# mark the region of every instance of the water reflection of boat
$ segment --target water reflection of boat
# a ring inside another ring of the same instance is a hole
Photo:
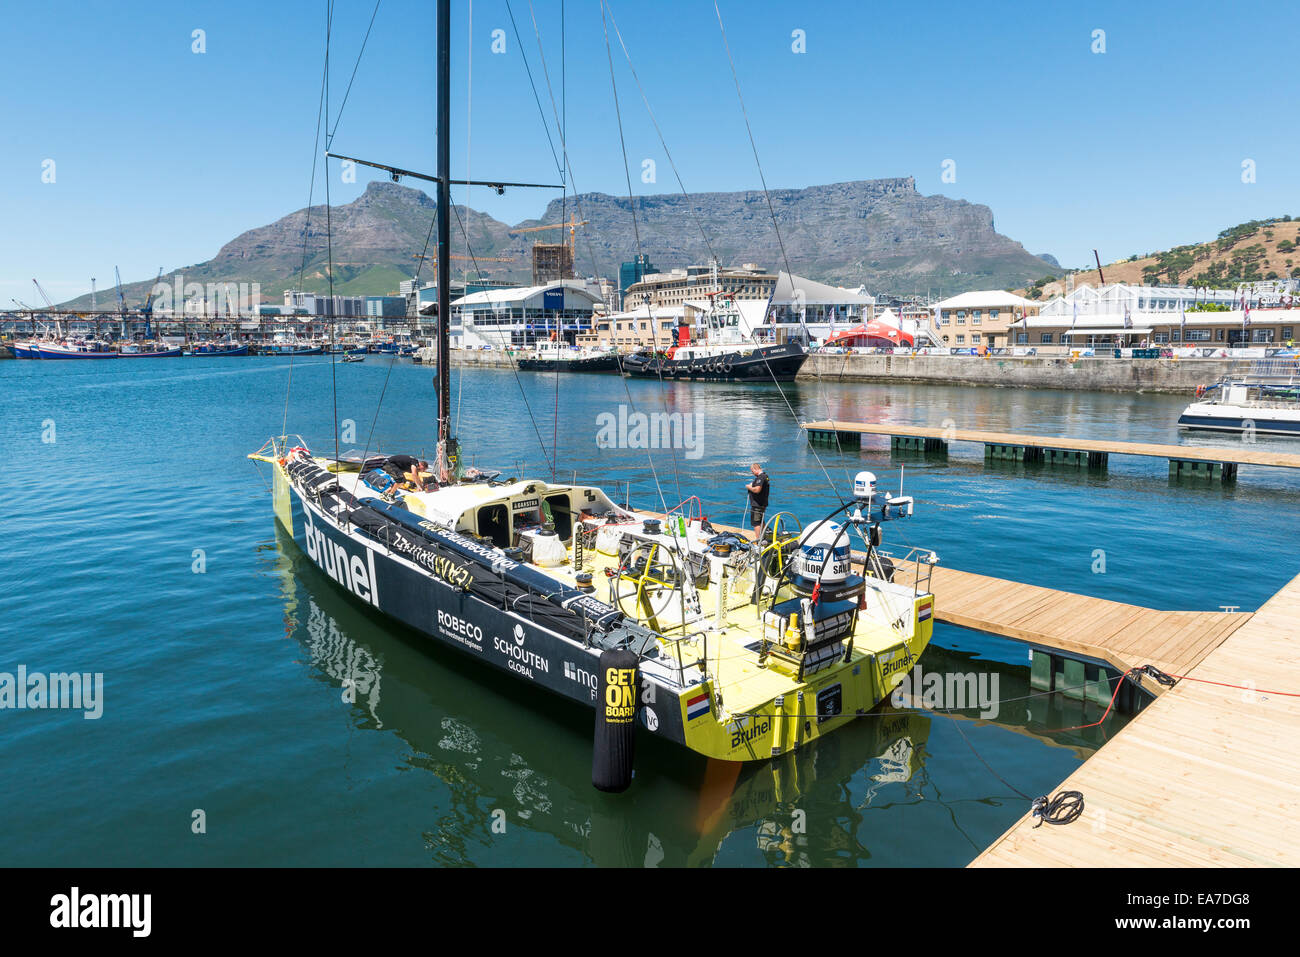
[[[628,803],[590,788],[590,714],[574,709],[545,709],[541,691],[523,689],[505,676],[485,676],[454,652],[431,648],[416,631],[377,629],[278,529],[273,560],[283,587],[285,632],[307,651],[315,678],[330,685],[357,729],[396,734],[414,749],[408,764],[439,778],[456,810],[440,817],[423,836],[430,855],[440,864],[474,864],[464,831],[468,820],[477,829],[488,808],[503,808],[507,825],[547,835],[599,866],[709,866],[721,853],[760,854],[770,863],[798,864],[829,849],[854,861],[872,856],[843,822],[860,818],[859,796],[866,781],[878,791],[876,802],[905,797],[923,761],[931,717],[886,709],[867,715],[817,745],[761,765],[743,765],[691,756],[649,737],[638,755],[639,771]],[[805,833],[796,811],[802,807],[822,823]],[[535,733],[520,736],[514,731],[525,722]]]

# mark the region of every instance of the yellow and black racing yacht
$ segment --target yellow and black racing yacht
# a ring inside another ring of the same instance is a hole
[[[400,482],[413,459],[315,454],[301,438],[275,437],[250,457],[271,466],[275,520],[326,575],[372,611],[597,712],[596,785],[619,791],[630,781],[633,734],[652,733],[718,760],[762,761],[814,742],[865,713],[891,693],[929,642],[933,624],[928,575],[934,553],[912,553],[907,584],[893,580],[893,562],[879,552],[882,524],[912,515],[912,499],[877,493],[874,475],[861,473],[848,500],[805,529],[788,512],[773,516],[757,543],[709,523],[692,501],[657,516],[637,511],[595,487],[462,469],[456,438],[451,435],[448,326],[450,171],[448,147],[448,4],[438,3],[438,175],[434,177],[359,160],[396,176],[420,177],[437,183],[438,236],[437,453],[428,481]],[[602,727],[610,729],[608,773],[599,771]],[[865,547],[855,560],[854,537]]]

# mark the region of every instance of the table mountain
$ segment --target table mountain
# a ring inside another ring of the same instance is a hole
[[[789,266],[797,274],[851,288],[864,283],[871,292],[955,292],[975,288],[1000,288],[1021,285],[1054,269],[1050,257],[1039,258],[995,230],[990,208],[941,196],[921,196],[911,177],[860,181],[770,191],[785,258],[762,191],[650,195],[629,199],[591,192],[551,202],[543,216],[520,226],[561,222],[565,213],[590,220],[577,237],[578,273],[617,277],[618,266],[639,251],[631,213],[635,207],[642,251],[661,269],[708,261],[710,245],[724,265],[754,261],[773,271]],[[361,197],[332,209],[335,292],[343,294],[394,293],[400,280],[412,277],[437,206],[424,191],[388,182],[371,182]],[[265,300],[278,303],[284,289],[302,285],[315,292],[326,289],[325,206],[317,205],[248,231],[227,243],[211,260],[165,274],[167,282],[179,273],[186,282],[259,282]],[[475,257],[513,257],[514,263],[481,262],[484,276],[527,282],[531,275],[529,251],[536,237],[559,242],[564,230],[509,237],[511,227],[469,207],[456,206],[459,219],[451,223],[453,254],[466,255],[465,231]],[[153,281],[148,279],[123,286],[128,305],[139,305]],[[473,262],[456,261],[453,274],[476,273]],[[89,294],[64,304],[72,308],[89,308]],[[100,307],[115,299],[112,289],[100,290]],[[433,264],[426,261],[420,276],[432,278]]]

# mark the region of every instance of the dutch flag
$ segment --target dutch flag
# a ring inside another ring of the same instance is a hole
[[[687,717],[688,721],[707,714],[710,712],[710,699],[707,691],[701,691],[695,696],[687,700]]]

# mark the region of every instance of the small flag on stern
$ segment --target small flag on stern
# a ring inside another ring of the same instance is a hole
[[[703,690],[687,700],[687,717],[688,721],[704,715],[708,714],[710,710],[710,699],[707,690]]]

